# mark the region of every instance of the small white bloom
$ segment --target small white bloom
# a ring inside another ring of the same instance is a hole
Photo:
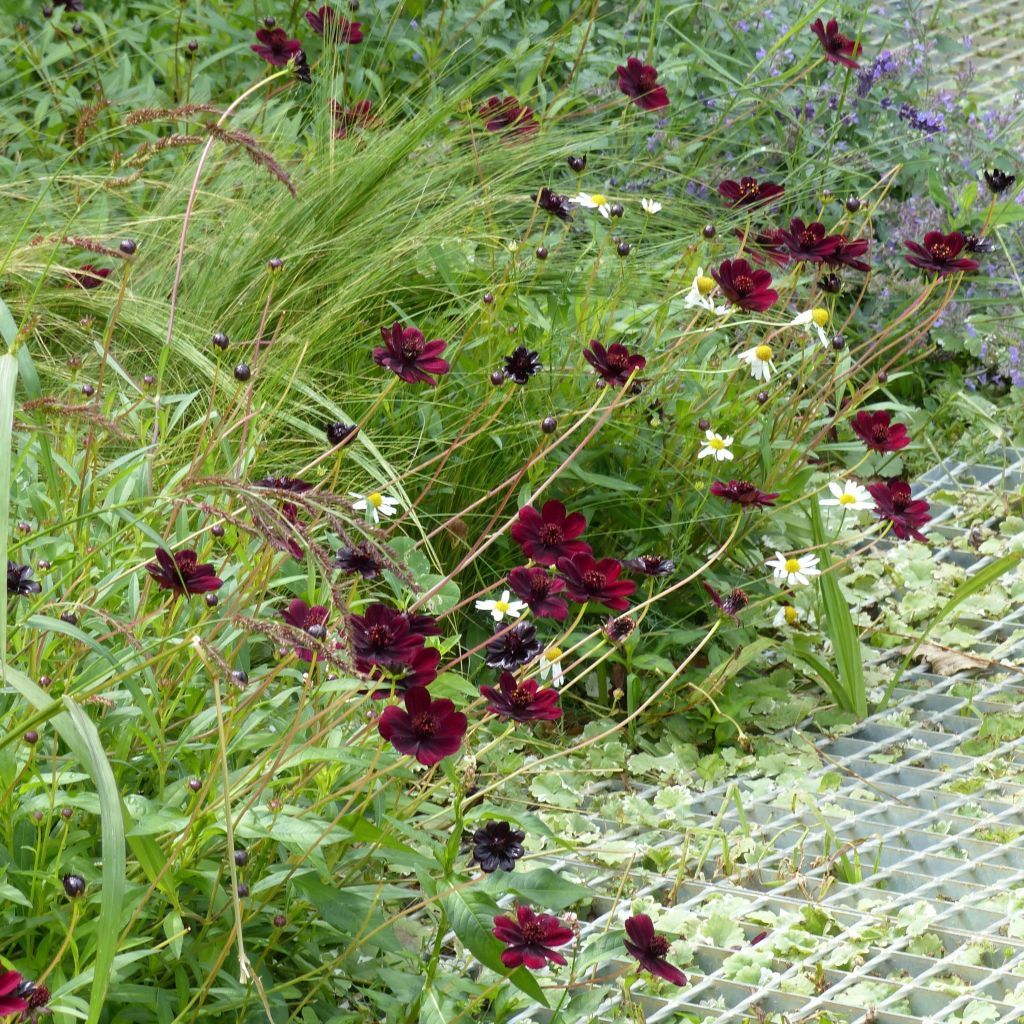
[[[828,311],[819,307],[801,313],[791,321],[790,326],[802,326],[809,334],[815,331],[823,347],[828,347],[831,340],[825,330],[830,320]]]
[[[510,592],[506,589],[498,600],[478,600],[474,605],[479,610],[488,611],[495,622],[500,622],[507,616],[511,618],[517,618],[526,610],[527,606],[524,601],[512,600]]]
[[[809,577],[820,574],[817,555],[807,554],[798,557],[785,555],[777,551],[776,558],[767,560],[766,564],[773,569],[773,576],[780,586],[808,585]]]
[[[541,678],[546,678],[550,673],[552,685],[556,688],[560,687],[564,679],[561,663],[562,653],[561,649],[556,646],[551,646],[540,655],[538,671]]]
[[[641,206],[644,212],[650,215],[655,215],[663,208],[661,203],[655,200],[647,198],[643,198],[641,201]]]
[[[589,194],[581,191],[575,196],[571,197],[569,201],[575,205],[589,209],[597,209],[599,213],[607,219],[610,219],[611,213],[611,201],[603,194],[599,193]]]
[[[356,499],[351,507],[359,511],[368,511],[374,524],[379,523],[381,516],[389,517],[395,514],[399,506],[398,499],[378,492],[373,492],[365,496],[349,491],[350,496]]]
[[[519,243],[516,239],[512,239],[506,244],[507,250],[511,253],[516,253],[519,247]]]
[[[698,307],[714,312],[720,316],[730,311],[726,306],[716,307],[710,296],[716,285],[714,279],[704,275],[703,268],[698,267],[690,287],[689,291],[683,301],[685,306],[689,308]]]
[[[838,506],[844,509],[859,510],[868,510],[874,508],[874,502],[869,492],[855,481],[847,480],[844,485],[837,482],[830,482],[828,487],[834,497],[821,499],[820,504],[824,506]]]
[[[728,449],[735,439],[731,436],[724,437],[708,428],[705,434],[706,442],[704,446],[698,453],[698,459],[711,457],[720,462],[734,459],[733,453]]]
[[[762,344],[739,354],[737,358],[741,361],[749,364],[752,378],[767,383],[775,370],[772,348],[766,344]]]
[[[804,621],[810,625],[814,625],[814,614],[795,606],[785,605],[779,609],[774,617],[772,625],[776,628],[791,628]]]

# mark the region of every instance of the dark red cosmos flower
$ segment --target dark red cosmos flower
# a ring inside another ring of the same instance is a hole
[[[912,500],[910,484],[901,479],[891,479],[869,484],[867,489],[876,502],[875,514],[878,520],[891,522],[894,535],[901,539],[911,538],[927,543],[926,537],[918,529],[930,520],[929,503],[921,499]]]
[[[771,228],[750,234],[741,229],[737,228],[734,233],[741,241],[743,248],[749,250],[751,259],[758,264],[762,264],[768,259],[780,266],[785,266],[790,262],[790,258],[785,249],[785,242],[781,229]]]
[[[8,558],[7,565],[7,594],[24,596],[41,592],[41,584],[37,581],[32,579],[33,569],[28,565],[19,565]]]
[[[437,648],[423,647],[413,653],[406,662],[400,665],[385,667],[363,659],[356,659],[356,669],[381,685],[371,692],[372,699],[387,699],[393,692],[401,694],[414,686],[427,687],[436,679],[441,653]]]
[[[854,69],[858,69],[860,65],[851,59],[860,54],[863,46],[839,32],[838,23],[835,19],[830,19],[825,26],[820,18],[809,26],[821,43],[828,61]]]
[[[748,481],[740,480],[730,480],[727,484],[721,481],[714,481],[711,486],[710,491],[713,495],[735,502],[746,508],[751,507],[761,508],[773,506],[775,499],[779,496],[779,492],[764,492]]]
[[[326,606],[318,605],[309,606],[303,599],[293,599],[285,610],[280,613],[282,619],[293,628],[301,630],[318,640],[323,641],[326,636],[326,623],[330,612]],[[312,662],[314,654],[311,649],[297,645],[294,650],[297,657],[304,662]]]
[[[745,259],[724,260],[719,269],[711,268],[710,273],[719,286],[726,299],[735,306],[748,311],[762,312],[770,308],[778,299],[778,293],[770,287],[772,280],[772,274],[764,269],[753,270]]]
[[[562,716],[562,710],[558,707],[559,695],[555,689],[539,689],[536,679],[526,679],[518,684],[512,672],[504,671],[499,678],[499,687],[481,686],[480,692],[489,702],[485,710],[505,719],[511,719],[517,722],[525,722],[543,720],[556,720]]]
[[[561,558],[591,551],[589,544],[576,539],[585,531],[587,522],[582,513],[575,512],[567,515],[564,503],[553,499],[546,502],[539,513],[531,506],[525,506],[519,510],[518,519],[510,528],[510,536],[521,548],[526,556],[541,566],[553,566]]]
[[[98,268],[91,264],[85,264],[76,271],[71,273],[72,282],[85,289],[91,289],[101,286],[112,272],[111,268]]]
[[[505,378],[511,380],[520,385],[525,385],[531,377],[540,372],[543,368],[537,351],[529,350],[526,346],[518,345],[510,355],[504,357],[505,366],[502,372]]]
[[[405,710],[396,704],[385,708],[378,721],[378,733],[401,753],[412,756],[423,765],[430,766],[457,752],[461,746],[468,725],[466,715],[456,711],[452,701],[444,698],[432,699],[426,687],[412,686],[404,695]]]
[[[568,196],[558,194],[546,187],[542,187],[537,195],[533,197],[539,208],[567,223],[572,222],[573,218],[572,208]]]
[[[841,234],[835,237],[840,238],[840,243],[831,254],[825,257],[823,261],[827,266],[835,268],[846,266],[861,272],[867,272],[871,269],[869,264],[858,258],[868,250],[868,239],[847,240],[845,236]]]
[[[892,423],[890,413],[883,410],[872,411],[862,410],[851,420],[850,426],[869,450],[881,452],[891,452],[900,450],[911,444],[906,425],[899,423]]]
[[[441,635],[441,628],[436,618],[429,614],[424,614],[404,612],[403,614],[409,625],[411,631],[425,637],[432,637]]]
[[[512,968],[524,965],[529,969],[543,968],[548,961],[562,965],[566,965],[566,959],[553,948],[571,942],[574,936],[572,930],[556,917],[545,914],[535,914],[531,908],[521,905],[516,907],[516,921],[501,915],[494,917],[493,935],[508,946],[501,954],[502,961],[506,967]]]
[[[3,971],[0,975],[0,1017],[5,1017],[26,1011],[30,1008],[28,1001],[19,995],[19,990],[24,983],[22,976],[16,971]]]
[[[568,606],[565,600],[555,596],[565,589],[565,582],[556,576],[552,576],[543,567],[519,567],[512,570],[507,577],[509,586],[518,597],[525,602],[534,616],[541,618],[551,618],[557,621],[563,621],[567,618]]]
[[[257,29],[256,36],[260,43],[251,45],[252,50],[273,66],[285,66],[303,50],[299,40],[289,38],[283,29],[276,27],[272,29]]]
[[[379,125],[380,119],[372,114],[373,103],[368,100],[361,100],[354,103],[352,107],[344,107],[335,100],[331,100],[331,110],[335,125],[335,139],[345,139],[349,131],[354,128],[373,128]]]
[[[543,646],[536,634],[536,629],[531,623],[521,622],[488,642],[485,651],[485,663],[487,667],[505,670],[513,670],[528,663],[540,653]]]
[[[799,218],[792,218],[789,229],[780,229],[780,235],[787,251],[792,258],[798,261],[806,261],[820,263],[835,252],[842,242],[841,235],[827,235],[824,225],[818,221],[806,224]]]
[[[933,272],[943,276],[957,272],[970,272],[978,269],[979,263],[972,259],[957,257],[967,242],[965,236],[957,230],[945,236],[937,230],[924,234],[923,245],[911,240],[905,240],[904,244],[911,254],[904,254],[907,262],[917,268]]]
[[[409,663],[413,655],[423,646],[424,635],[412,629],[408,618],[405,614],[378,602],[368,606],[362,615],[353,614],[348,617],[353,651],[356,658],[375,664],[389,666]]]
[[[383,562],[373,547],[367,541],[361,541],[351,547],[340,548],[335,556],[334,564],[348,575],[359,575],[365,579],[374,579],[379,577],[384,567]]]
[[[304,494],[313,488],[312,484],[297,478],[275,477],[268,477],[253,482],[253,486],[260,488],[288,492],[296,494]],[[298,509],[294,503],[285,500],[282,505],[282,512],[290,524],[296,522]]]
[[[675,569],[675,562],[662,556],[653,554],[640,556],[626,560],[623,564],[626,569],[652,577],[661,577],[670,575]]]
[[[738,620],[738,613],[749,604],[749,597],[746,592],[739,588],[735,588],[724,598],[714,587],[705,581],[701,581],[703,587],[708,594],[713,604],[722,612],[735,620]]]
[[[353,22],[340,15],[329,5],[323,5],[316,11],[307,11],[305,17],[308,23],[315,33],[333,41],[357,44],[363,41],[363,35],[360,22]]]
[[[421,381],[435,387],[438,381],[429,374],[444,375],[450,370],[449,363],[438,357],[448,344],[440,338],[426,342],[423,333],[413,327],[404,327],[397,321],[389,328],[381,326],[380,333],[386,345],[373,349],[373,359],[377,364],[390,369],[402,380],[411,383]]]
[[[622,644],[630,637],[636,628],[638,622],[629,615],[624,615],[607,619],[602,628],[605,637],[611,642],[617,644]]]
[[[197,556],[195,550],[185,549],[172,556],[169,552],[162,548],[157,548],[155,552],[156,562],[146,563],[145,568],[161,588],[170,590],[177,596],[186,596],[218,590],[222,585],[222,580],[217,577],[212,563],[197,563]]]
[[[484,120],[486,130],[492,132],[510,132],[516,135],[527,136],[538,131],[539,124],[530,106],[520,106],[516,97],[508,96],[501,98],[492,95],[478,110],[479,117]]]
[[[505,871],[513,871],[517,860],[524,856],[525,850],[522,844],[525,838],[525,832],[511,827],[507,821],[490,820],[472,834],[474,847],[471,861],[476,861],[485,873],[491,873],[498,869]]]
[[[621,563],[611,557],[596,561],[591,553],[583,553],[568,557],[558,558],[557,568],[567,585],[566,591],[571,600],[580,603],[595,601],[613,610],[624,611],[630,606],[627,597],[636,591],[636,582],[619,579],[622,569]]]
[[[597,340],[591,340],[590,349],[584,351],[584,357],[598,374],[597,386],[602,387],[607,385],[623,387],[633,374],[643,369],[646,365],[646,358],[630,351],[621,343],[613,343],[606,349]],[[634,377],[634,389],[638,382]]]
[[[652,65],[646,64],[636,57],[629,57],[625,66],[619,65],[617,69],[620,90],[632,99],[635,104],[645,110],[651,111],[669,106],[669,99],[665,87],[657,84],[658,72]]]
[[[665,958],[670,946],[669,939],[656,934],[650,917],[644,913],[629,917],[625,922],[625,929],[628,937],[624,942],[629,953],[638,960],[640,969],[648,971],[652,974],[678,986],[686,985],[686,976],[677,968],[669,964]]]
[[[759,182],[752,177],[742,177],[739,182],[729,179],[722,181],[718,187],[718,192],[726,201],[726,205],[731,208],[746,207],[751,207],[764,204],[785,193],[785,187],[771,182]]]

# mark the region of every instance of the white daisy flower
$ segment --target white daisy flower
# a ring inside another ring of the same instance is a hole
[[[830,482],[828,486],[833,497],[821,499],[820,504],[824,506],[838,506],[844,509],[859,510],[869,510],[874,508],[874,502],[869,492],[855,481],[847,480],[844,485],[837,482]]]
[[[712,457],[719,462],[731,460],[735,457],[729,449],[734,440],[733,436],[723,437],[709,428],[705,433],[706,442],[703,448],[698,453],[698,459]]]
[[[752,378],[767,383],[775,370],[772,347],[766,344],[762,344],[739,354],[737,358],[741,361],[749,364]]]
[[[368,511],[373,523],[379,523],[381,516],[388,517],[393,516],[399,507],[398,499],[376,491],[364,496],[354,492],[349,492],[350,496],[356,499],[351,506],[357,511]]]
[[[710,295],[716,286],[714,279],[704,275],[703,268],[698,267],[689,291],[683,301],[687,308],[700,307],[721,315],[729,311],[726,306],[716,307]]]
[[[475,607],[479,610],[489,612],[495,622],[500,622],[506,617],[517,618],[524,612],[527,607],[526,603],[518,600],[512,600],[510,592],[506,589],[498,600],[476,600]]]
[[[538,671],[541,678],[546,678],[550,674],[552,685],[556,688],[560,687],[564,680],[564,676],[561,665],[562,651],[558,646],[551,646],[540,655]]]
[[[575,196],[571,197],[569,201],[575,205],[589,209],[597,209],[599,213],[607,219],[611,218],[611,202],[608,197],[601,193],[597,193],[589,194],[581,191]]]
[[[774,617],[772,624],[774,628],[782,628],[793,627],[802,622],[806,622],[810,625],[814,625],[814,618],[813,613],[806,612],[802,609],[795,606],[785,605],[780,608]]]
[[[828,347],[831,340],[825,330],[830,321],[830,315],[826,309],[818,307],[801,313],[791,321],[790,326],[802,326],[809,334],[815,331],[823,347]]]
[[[647,198],[643,198],[641,201],[641,206],[644,212],[650,215],[655,215],[663,208],[661,203],[655,200]]]
[[[773,569],[773,576],[780,586],[785,585],[791,586],[809,584],[809,577],[820,574],[817,555],[807,554],[799,556],[787,556],[777,551],[776,558],[767,560],[766,564]]]

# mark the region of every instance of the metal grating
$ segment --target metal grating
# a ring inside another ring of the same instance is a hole
[[[811,721],[795,729],[817,753],[821,766],[806,776],[814,785],[795,792],[763,777],[737,777],[691,797],[685,830],[689,835],[728,833],[761,850],[755,862],[735,864],[728,873],[705,858],[673,875],[637,868],[614,872],[586,862],[584,856],[549,861],[549,866],[596,891],[592,919],[582,923],[579,948],[609,930],[619,932],[631,900],[651,895],[659,906],[699,917],[718,901],[727,899],[748,944],[763,929],[766,912],[781,924],[821,907],[840,929],[797,960],[776,954],[756,985],[729,980],[726,964],[743,949],[693,941],[688,986],[652,995],[646,981],[632,988],[647,1024],[675,1021],[758,1022],[842,1021],[851,1024],[912,1024],[962,1021],[967,1024],[1022,1024],[1024,1020],[1024,929],[1015,924],[1024,905],[1024,738],[998,742],[984,754],[965,755],[962,744],[979,736],[985,712],[1019,715],[1024,732],[1024,672],[1012,663],[1024,664],[1024,607],[1010,607],[999,621],[974,621],[977,652],[995,663],[980,676],[942,677],[918,668],[907,672],[889,707],[842,736],[807,735]],[[985,492],[1024,498],[1024,452],[994,452],[996,465],[981,466],[948,460],[922,477],[914,492],[933,501],[932,543],[964,536],[969,531],[955,525],[957,495]],[[681,829],[619,828],[596,811],[622,789],[608,782],[588,792],[581,809],[603,834],[598,846],[621,840],[667,857],[682,846]],[[616,985],[607,985],[608,999],[580,1020],[603,1022],[627,1020]],[[971,575],[992,559],[949,546],[935,552],[936,561],[955,561]],[[836,870],[840,852],[859,856],[858,878]],[[536,1009],[513,1018],[515,1024],[551,1022],[552,1014]],[[868,1004],[858,989],[865,981],[885,986],[884,994]],[[636,966],[624,956],[618,964],[600,966],[600,977]],[[659,786],[634,790],[632,796],[654,805]],[[924,931],[933,945],[926,954],[911,948]],[[856,964],[845,963],[851,941],[863,947]],[[799,992],[809,976],[815,980],[814,993]]]

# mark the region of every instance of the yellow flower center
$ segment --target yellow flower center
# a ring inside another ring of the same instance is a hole
[[[717,451],[725,448],[725,444],[723,439],[719,437],[713,437],[708,443],[709,447]]]
[[[373,492],[367,496],[368,503],[378,510],[383,503],[383,497],[381,493],[377,492]]]
[[[855,495],[850,493],[844,493],[839,496],[838,501],[840,505],[852,505],[856,503],[857,499]]]
[[[510,603],[500,600],[496,600],[494,606],[496,611],[501,612],[499,613],[504,614],[508,612],[510,608]]]
[[[811,312],[811,320],[820,327],[824,327],[829,323],[830,317],[827,310],[819,307],[820,308],[814,308]]]
[[[605,205],[608,201],[606,196],[604,194],[596,193],[591,195],[591,201],[597,206]]]
[[[799,560],[791,557],[785,561],[784,566],[785,571],[789,574],[800,572],[801,566]]]
[[[702,275],[697,278],[697,287],[700,294],[704,296],[708,295],[714,288],[716,283],[712,277]]]
[[[771,347],[763,344],[756,347],[754,353],[757,359],[762,362],[767,362],[771,361],[773,353]]]
[[[790,626],[795,625],[798,621],[799,615],[797,609],[791,606],[786,606],[784,609],[784,614],[785,620]]]
[[[561,649],[556,646],[552,646],[544,654],[545,659],[550,663],[552,663],[560,659],[563,653]]]

